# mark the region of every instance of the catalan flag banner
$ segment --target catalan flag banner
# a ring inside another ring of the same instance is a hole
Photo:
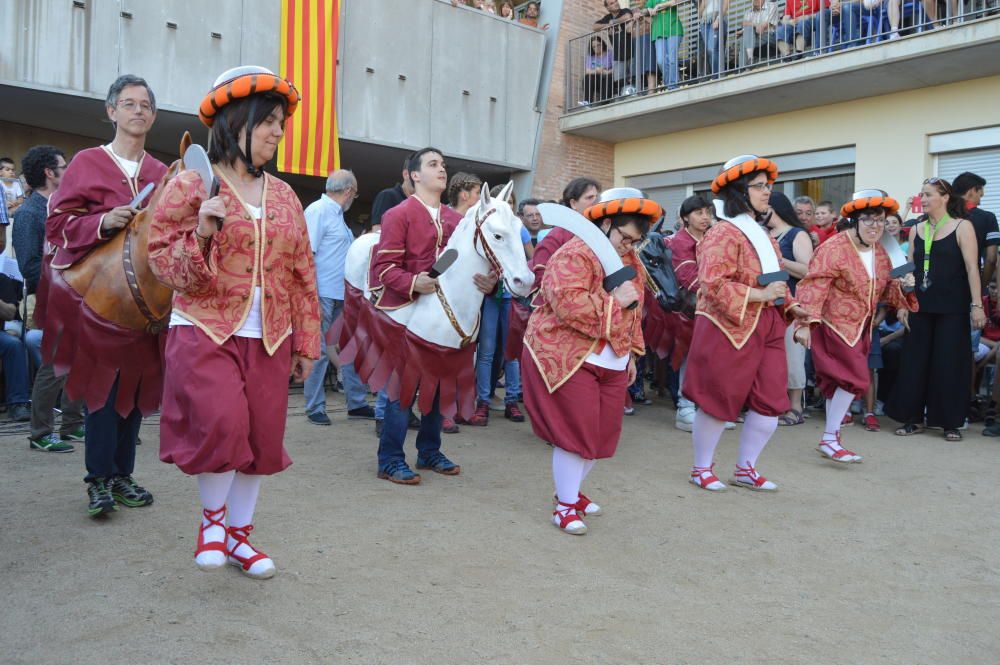
[[[280,75],[291,81],[297,87],[302,99],[297,111],[286,124],[285,134],[277,159],[277,168],[284,172],[325,177],[340,164],[336,107],[336,71],[339,23],[339,0],[281,0],[281,14]]]

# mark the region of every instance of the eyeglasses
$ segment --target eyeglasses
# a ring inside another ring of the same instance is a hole
[[[772,183],[763,182],[765,183],[759,183],[749,184],[747,188],[752,188],[761,191],[772,191],[773,187]]]
[[[138,108],[143,114],[152,113],[152,108],[150,104],[146,102],[136,102],[132,100],[122,100],[117,103],[117,107],[128,112],[133,112]]]
[[[620,228],[614,229],[618,232],[621,237],[621,245],[632,246],[638,243],[640,243],[644,240],[644,236],[636,237],[625,234]]]
[[[864,216],[857,218],[860,224],[868,227],[877,226],[885,226],[886,222],[886,218],[869,216]]]

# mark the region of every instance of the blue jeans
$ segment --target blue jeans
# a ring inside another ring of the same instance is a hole
[[[844,49],[862,45],[862,17],[864,10],[861,2],[847,2],[841,4],[841,10],[839,16],[831,16],[830,20],[838,29],[838,35],[837,44],[839,49]]]
[[[25,342],[32,360],[36,369],[42,365],[41,354],[41,347],[43,339],[43,330],[33,329],[25,332]]]
[[[24,342],[19,338],[4,332],[0,331],[0,359],[2,359],[3,369],[6,385],[6,401],[8,405],[27,404],[29,399],[27,352]]]
[[[377,393],[374,409],[375,413],[375,418],[378,420],[383,420],[387,404],[388,404],[388,395],[383,389]]]
[[[657,62],[666,86],[670,89],[676,88],[679,80],[679,62],[678,57],[679,47],[681,40],[681,36],[674,36],[670,37],[663,37],[655,39],[655,46]]]
[[[507,336],[510,306],[510,298],[500,301],[489,295],[484,301],[481,320],[476,363],[476,377],[477,397],[479,401],[488,402],[493,388],[491,373],[495,353],[503,353]],[[505,404],[516,403],[521,390],[519,363],[515,361],[505,361]],[[498,327],[501,332],[500,343],[498,351]]]
[[[326,354],[326,335],[330,327],[343,312],[343,301],[330,298],[320,297],[321,319],[321,349],[320,358],[314,363],[313,368],[304,385],[304,393],[306,400],[306,414],[325,413],[326,407],[324,382],[330,359]],[[349,410],[360,408],[366,405],[367,390],[354,369],[353,364],[349,363],[340,366]]]
[[[634,39],[634,56],[632,61],[635,80],[637,87],[644,88],[645,84],[644,74],[656,72],[656,64],[654,48],[649,35],[636,35]]]
[[[713,25],[713,21],[705,21],[701,23],[699,30],[703,46],[706,50],[705,62],[707,71],[698,73],[705,75],[717,75],[720,71],[720,34],[725,34],[726,28],[726,21],[720,18],[720,26],[718,30]]]
[[[391,400],[386,403],[383,422],[383,428],[378,447],[378,469],[383,469],[392,461],[405,461],[404,445],[409,422],[410,411],[401,407],[399,400]],[[441,449],[442,419],[439,407],[439,395],[435,395],[433,406],[429,413],[421,415],[420,426],[416,440],[416,446],[419,458],[423,458]]]
[[[795,37],[799,35],[804,36],[804,49],[819,48],[821,41],[824,46],[829,44],[829,38],[821,39],[821,32],[824,28],[828,35],[830,27],[829,10],[823,10],[823,12],[812,15],[796,24],[788,24],[782,23],[776,27],[776,37],[779,42],[784,42],[794,48]]]

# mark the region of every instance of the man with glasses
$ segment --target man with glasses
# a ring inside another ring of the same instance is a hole
[[[67,165],[64,152],[50,145],[40,145],[30,148],[22,160],[22,172],[33,192],[15,214],[12,235],[12,241],[20,271],[25,281],[28,303],[25,325],[32,325],[33,312],[37,298],[36,292],[42,267],[48,201],[59,187]],[[41,330],[33,329],[26,333],[25,340],[39,364],[31,394],[29,445],[31,449],[49,452],[71,452],[75,449],[71,442],[78,442],[84,439],[82,402],[63,396],[60,433],[55,433],[53,411],[57,404],[65,383],[65,377],[56,377],[52,364],[40,362]]]
[[[119,503],[132,508],[152,504],[152,494],[132,480],[142,409],[148,412],[158,407],[162,386],[162,369],[158,336],[117,326],[94,313],[62,277],[59,272],[74,265],[127,226],[151,197],[134,207],[132,202],[147,185],[160,182],[167,167],[143,149],[156,117],[156,98],[145,80],[133,75],[122,75],[110,86],[105,102],[105,113],[116,131],[111,143],[79,152],[63,174],[60,185],[49,201],[46,240],[55,249],[44,258],[38,289],[39,301],[45,301],[44,315],[36,309],[36,317],[44,327],[43,358],[68,374],[65,390],[70,397],[84,400],[89,408],[85,426],[85,438],[89,513],[92,517],[117,511]]]
[[[330,360],[325,338],[330,327],[343,312],[344,290],[344,276],[347,253],[355,238],[347,224],[344,216],[358,196],[358,182],[350,170],[337,170],[330,174],[326,182],[326,193],[305,209],[305,217],[317,271],[317,283],[322,315],[321,353],[305,383],[306,415],[309,423],[328,427],[332,422],[326,413],[325,379]],[[366,402],[367,390],[356,373],[352,363],[341,365],[349,418],[375,419],[374,409]]]

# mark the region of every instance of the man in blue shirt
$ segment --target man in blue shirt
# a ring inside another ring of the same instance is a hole
[[[345,264],[348,250],[355,237],[345,222],[344,215],[358,196],[357,180],[350,170],[339,170],[330,174],[326,183],[326,193],[305,209],[305,217],[317,271],[317,279],[322,318],[322,342],[324,349],[304,385],[307,419],[315,425],[331,425],[326,409],[324,382],[329,362],[325,347],[326,332],[343,310]],[[374,409],[366,402],[367,390],[356,373],[352,364],[346,364],[341,367],[348,408],[348,418],[375,419]]]

